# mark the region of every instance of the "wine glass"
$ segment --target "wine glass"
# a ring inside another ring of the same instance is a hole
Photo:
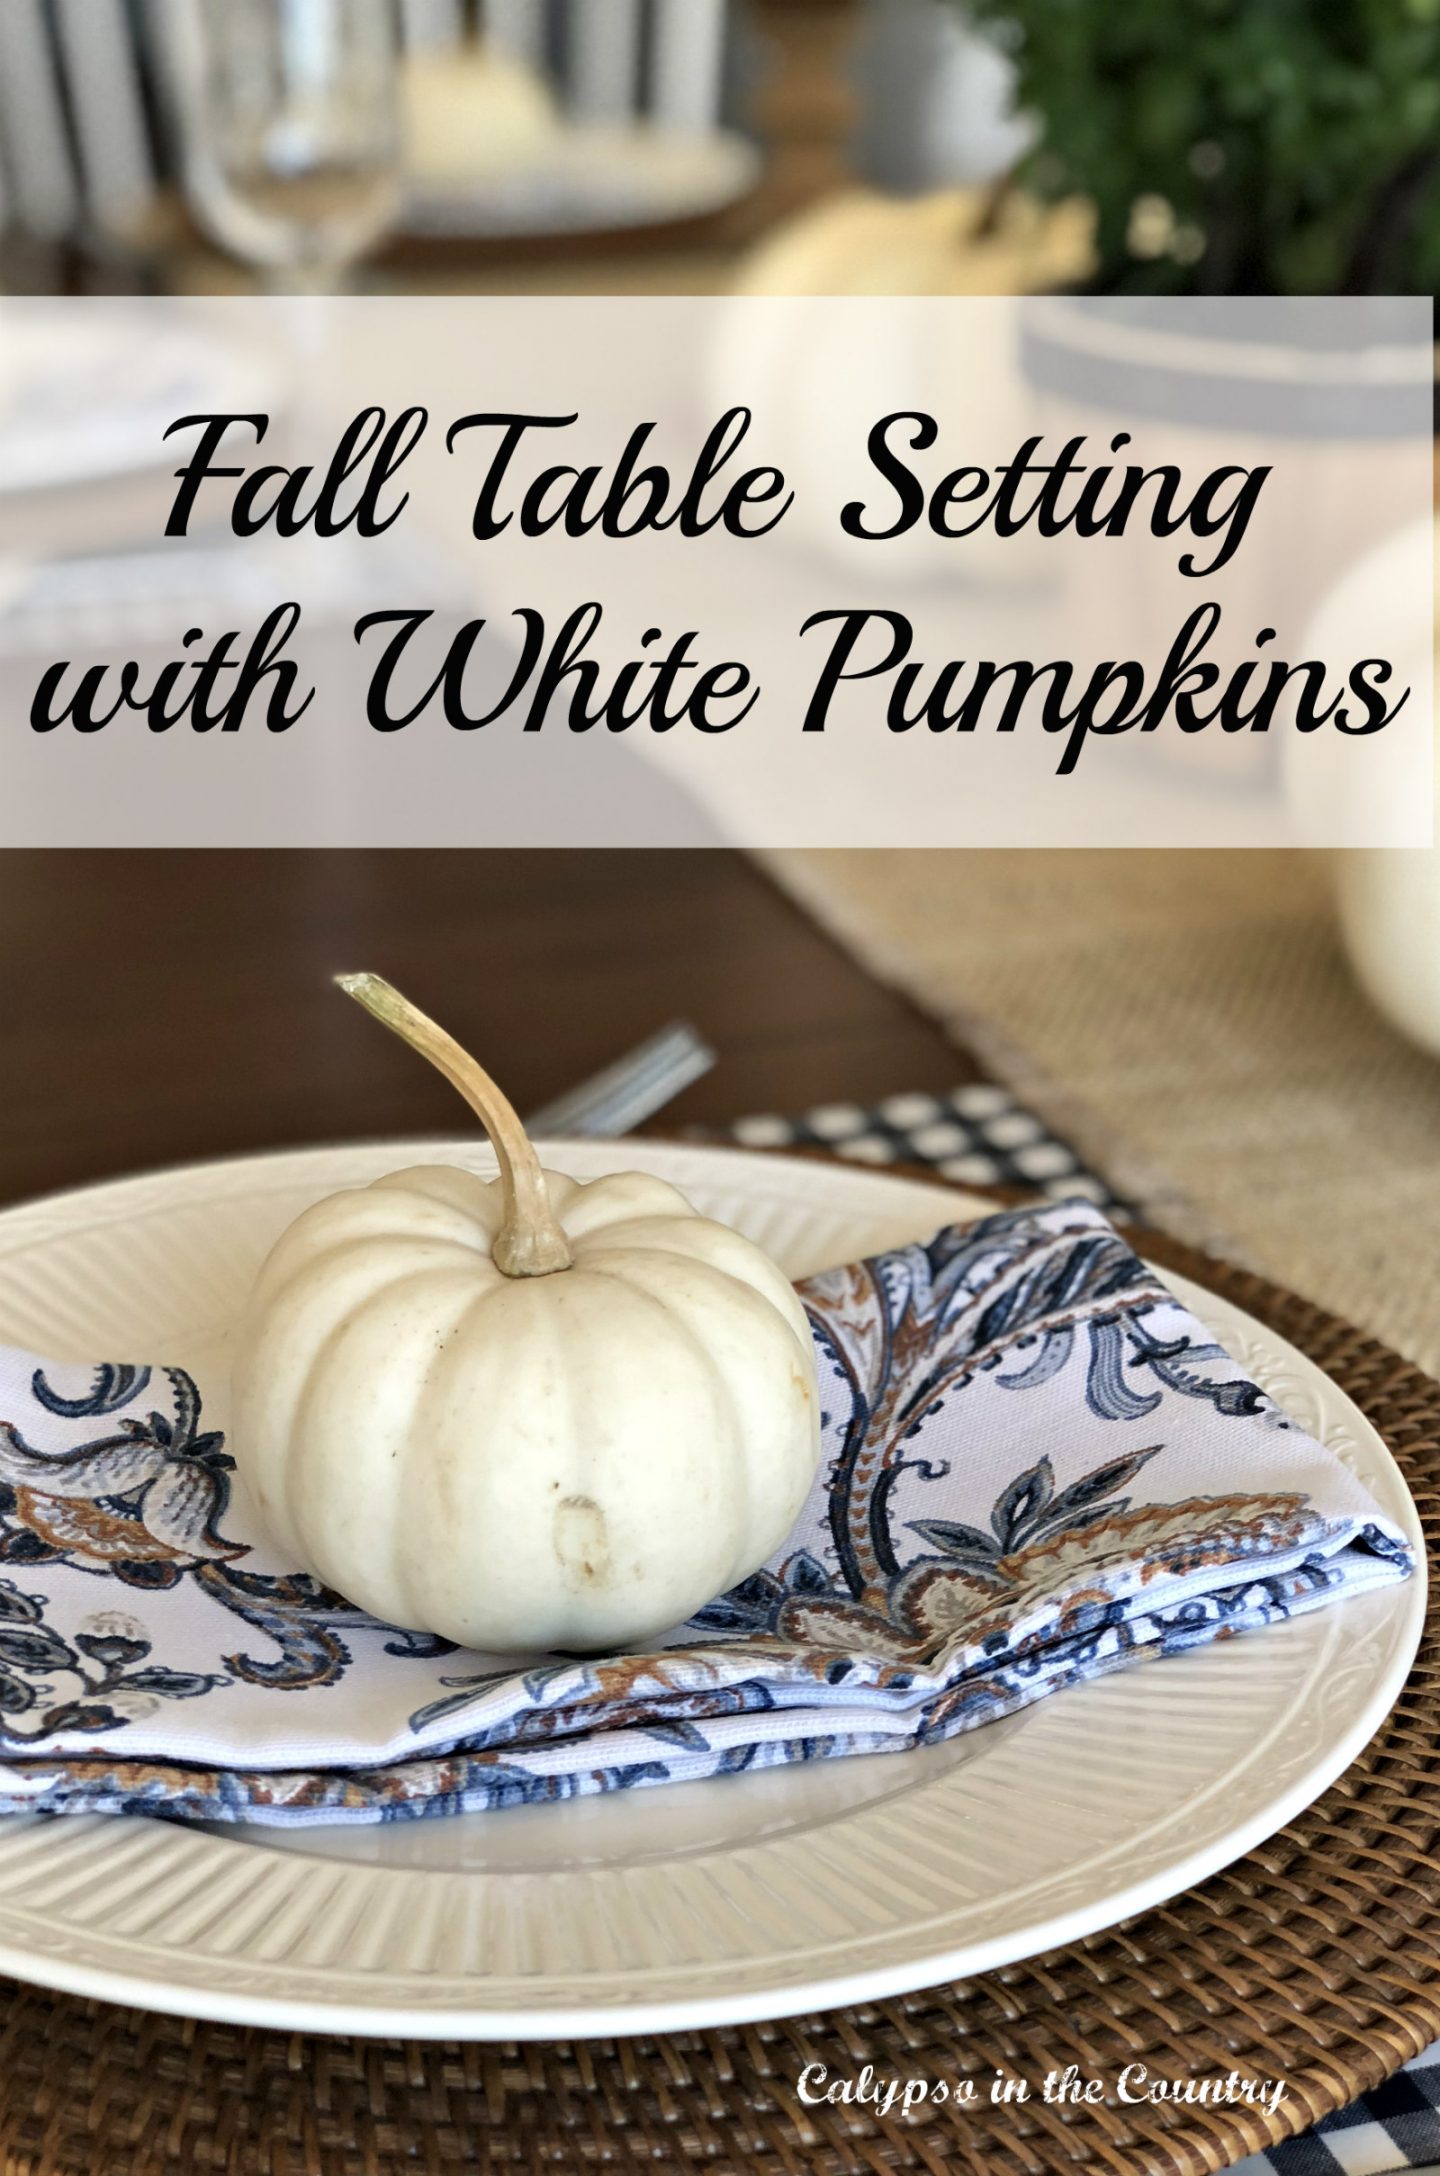
[[[220,245],[258,268],[272,289],[332,290],[343,272],[378,241],[393,221],[399,194],[400,130],[397,39],[393,0],[171,0],[173,61],[183,133],[186,186],[195,213]]]

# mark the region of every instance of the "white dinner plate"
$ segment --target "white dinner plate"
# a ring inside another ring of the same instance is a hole
[[[942,1746],[530,1808],[343,1831],[187,1828],[137,1816],[0,1820],[0,1971],[70,1991],[187,2014],[288,2028],[469,2039],[584,2036],[768,2018],[905,1991],[998,1967],[1112,1924],[1194,1884],[1284,1825],[1352,1761],[1386,1715],[1411,1665],[1424,1613],[1424,1576],[1286,1624],[1077,1687]],[[227,1330],[261,1256],[286,1222],[320,1195],[411,1161],[488,1162],[469,1139],[305,1150],[165,1171],[62,1195],[0,1215],[0,1338],[60,1358],[156,1358],[189,1366],[221,1403]],[[917,1238],[987,1205],[949,1189],[862,1168],[712,1147],[633,1142],[553,1145],[546,1159],[582,1178],[628,1164],[657,1172],[768,1248],[795,1275]],[[1388,1513],[1419,1538],[1418,1518],[1397,1466],[1359,1409],[1303,1355],[1228,1303],[1174,1277],[1170,1283],[1267,1390],[1362,1477]]]
[[[254,350],[190,321],[182,304],[163,313],[111,298],[93,298],[87,306],[28,297],[0,297],[0,498],[99,485],[147,471],[173,472],[178,459],[176,443],[166,441],[165,430],[184,414],[273,412],[281,393],[274,365]]]
[[[698,133],[633,126],[571,126],[553,131],[527,160],[447,184],[411,177],[400,225],[409,236],[450,239],[548,237],[615,231],[670,223],[715,213],[743,196],[759,179],[764,159],[756,146],[734,132],[716,130]]]

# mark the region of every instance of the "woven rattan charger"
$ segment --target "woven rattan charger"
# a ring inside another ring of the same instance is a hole
[[[1077,2167],[1129,2176],[1199,2176],[1302,2128],[1376,2085],[1440,2033],[1440,1582],[1435,1583],[1418,1664],[1385,1727],[1354,1766],[1294,1824],[1195,1891],[1102,1935],[975,1980],[811,2018],[618,2042],[454,2046],[299,2036],[179,2021],[0,1982],[0,2171],[7,2176],[429,2176],[476,2168],[819,2172],[974,2171],[977,2176],[1043,2176]],[[1431,1546],[1440,1527],[1440,1386],[1380,1344],[1267,1281],[1146,1233],[1144,1251],[1256,1314],[1328,1372],[1362,1406],[1406,1472]],[[1111,2087],[1127,2063],[1174,2081],[1237,2072],[1286,2082],[1280,2109],[1198,2104],[992,2105],[987,2094],[997,2067],[1032,2080],[1070,2063]],[[874,2105],[801,2106],[796,2080],[815,2061],[836,2075],[977,2080],[974,2105],[877,2114]]]

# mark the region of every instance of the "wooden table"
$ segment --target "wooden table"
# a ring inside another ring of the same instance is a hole
[[[718,1067],[667,1110],[658,1126],[715,1125],[754,1110],[796,1111],[828,1099],[872,1099],[902,1088],[945,1089],[974,1071],[926,1020],[856,966],[742,857],[728,852],[116,852],[0,854],[0,1202],[156,1164],[306,1142],[464,1129],[465,1112],[445,1085],[327,986],[332,972],[363,967],[386,973],[469,1043],[524,1109],[548,1099],[676,1015],[688,1017],[719,1049]]]

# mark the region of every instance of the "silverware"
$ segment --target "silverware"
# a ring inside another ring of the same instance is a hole
[[[687,1086],[707,1073],[716,1062],[716,1053],[687,1022],[672,1022],[626,1055],[528,1116],[526,1124],[532,1136],[614,1138],[625,1134],[661,1109]]]

